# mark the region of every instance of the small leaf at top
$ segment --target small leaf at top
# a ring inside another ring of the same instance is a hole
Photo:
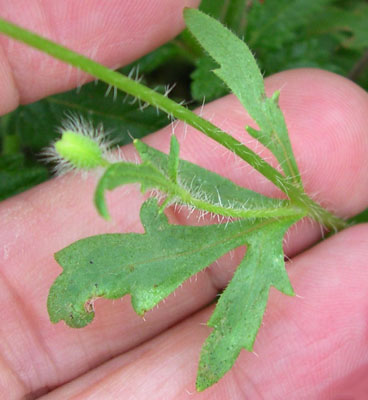
[[[253,129],[248,132],[272,151],[279,162],[286,176],[290,177],[297,185],[301,186],[300,174],[292,150],[284,118],[282,113],[278,106],[277,95],[270,98],[266,96],[262,75],[251,52],[245,43],[219,22],[199,11],[194,9],[184,9],[184,16],[188,28],[211,57],[219,64],[220,68],[213,71],[216,75],[220,77],[238,98],[250,115],[258,125],[260,131]]]

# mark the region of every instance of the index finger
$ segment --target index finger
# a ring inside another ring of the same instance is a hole
[[[195,7],[200,0],[164,0],[156,1],[148,0],[130,1],[110,0],[106,2],[98,0],[90,0],[86,2],[76,2],[71,0],[55,1],[44,1],[0,0],[0,13],[1,17],[55,41],[112,68],[118,68],[138,58],[178,34],[184,27],[182,12],[184,7]],[[79,71],[26,46],[0,35],[0,115],[9,112],[21,104],[32,102],[51,94],[67,90],[86,82],[86,76]]]

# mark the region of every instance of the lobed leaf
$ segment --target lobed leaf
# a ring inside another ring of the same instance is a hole
[[[155,306],[191,276],[197,273],[229,251],[243,244],[247,244],[247,251],[231,282],[222,295],[208,324],[214,328],[202,349],[197,381],[197,390],[203,390],[218,381],[232,366],[242,348],[251,350],[266,306],[269,288],[273,286],[291,296],[293,291],[284,268],[282,241],[285,232],[299,217],[285,217],[278,220],[264,219],[249,221],[242,220],[225,224],[201,226],[182,226],[169,224],[165,215],[160,212],[156,199],[150,199],[141,206],[141,220],[146,233],[108,234],[95,236],[80,240],[55,254],[55,258],[64,269],[50,289],[47,306],[51,321],[56,323],[63,319],[70,327],[82,328],[94,319],[94,301],[101,297],[116,299],[130,293],[133,308],[140,316]]]
[[[220,201],[224,206],[228,206],[233,208],[240,207],[246,207],[256,209],[262,209],[268,207],[282,207],[287,205],[288,201],[281,200],[268,197],[246,188],[237,185],[228,179],[190,162],[179,159],[178,170],[178,180],[182,186],[188,188],[194,196],[201,196],[205,198],[210,202],[214,204]],[[164,175],[168,175],[168,156],[164,153],[157,150],[147,145],[143,141],[136,140],[134,144],[142,160],[151,164],[161,171]]]
[[[159,212],[157,200],[150,199],[141,206],[141,220],[145,230],[144,234],[129,233],[125,234],[107,234],[90,237],[76,242],[55,254],[55,258],[64,270],[51,287],[48,299],[48,309],[51,321],[55,323],[63,319],[71,327],[83,327],[92,321],[94,315],[92,302],[99,297],[114,299],[131,293],[133,309],[141,316],[170,294],[184,281],[201,270],[232,249],[243,244],[246,233],[256,228],[257,223],[240,221],[227,224],[200,226],[190,226],[170,225],[165,215]]]
[[[297,219],[293,218],[287,218],[278,221],[274,220],[264,221],[264,225],[258,224],[257,229],[247,233],[245,240],[247,247],[246,255],[236,271],[231,281],[221,296],[216,308],[207,324],[214,328],[202,348],[197,378],[197,389],[201,391],[214,384],[232,367],[242,348],[251,351],[266,307],[270,287],[273,286],[285,294],[290,295],[294,293],[285,270],[282,243],[285,232]]]
[[[264,86],[263,77],[251,52],[245,43],[220,23],[201,12],[193,9],[185,9],[184,14],[186,25],[199,42],[214,60],[219,64],[220,68],[213,71],[217,76],[221,78],[236,96],[257,124],[260,130],[249,129],[249,133],[271,150],[279,162],[286,176],[291,178],[297,185],[301,186],[300,174],[293,154],[283,114],[278,106],[278,92],[270,98],[266,97]]]

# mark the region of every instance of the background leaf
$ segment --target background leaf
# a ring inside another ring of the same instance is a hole
[[[318,14],[316,19],[314,18],[312,26],[320,33],[329,33],[337,38],[343,47],[358,50],[368,47],[368,26],[367,22],[368,16],[368,3],[364,3],[356,2],[355,6],[349,9],[344,10],[335,6],[331,6],[327,8],[327,12]]]
[[[109,90],[106,84],[100,82],[83,85],[80,89],[52,96],[32,104],[19,107],[10,117],[8,121],[8,129],[21,138],[22,146],[34,152],[38,152],[58,136],[57,129],[66,116],[74,113],[90,121],[95,126],[102,124],[107,132],[121,145],[132,141],[131,136],[139,138],[169,123],[167,117],[162,113],[158,114],[153,107],[146,108],[144,112],[140,111],[138,102],[132,103],[132,99],[127,98],[125,94],[121,92],[114,93],[113,89]]]
[[[203,57],[198,60],[196,64],[196,68],[191,75],[192,82],[191,87],[191,94],[194,100],[201,102],[209,102],[213,100],[223,96],[229,93],[229,90],[220,79],[212,72],[217,66],[215,62],[209,57]]]
[[[248,38],[247,43],[252,48],[260,48],[271,51],[279,51],[285,44],[297,39],[299,35],[298,29],[306,25],[328,5],[333,2],[330,0],[289,0],[267,1],[263,2],[255,1],[249,11],[245,33]]]
[[[36,164],[32,165],[29,161],[25,169],[25,159],[24,155],[20,153],[15,154],[5,155],[0,158],[0,201],[26,190],[46,180],[49,176],[48,170],[44,167]]]

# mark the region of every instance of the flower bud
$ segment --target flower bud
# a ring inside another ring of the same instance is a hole
[[[89,170],[101,166],[105,166],[106,162],[103,157],[103,152],[100,147],[98,142],[97,142],[90,137],[70,130],[67,130],[62,133],[62,138],[54,143],[55,149],[59,156],[67,162],[71,164],[71,166],[78,169]]]

